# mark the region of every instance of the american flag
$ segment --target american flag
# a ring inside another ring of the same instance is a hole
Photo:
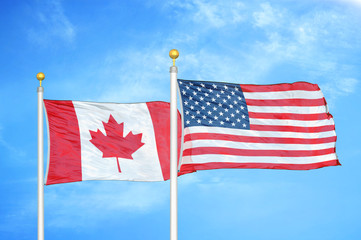
[[[336,137],[334,121],[332,116],[328,111],[327,105],[323,95],[318,85],[305,82],[298,82],[290,84],[260,85],[249,85],[226,83],[183,80],[179,79],[178,84],[182,102],[184,137],[181,171],[227,168],[260,168],[304,170],[313,169],[328,166],[340,165],[335,151]]]

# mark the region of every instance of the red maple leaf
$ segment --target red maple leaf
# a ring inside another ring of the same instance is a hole
[[[105,136],[98,128],[97,132],[89,130],[92,138],[90,141],[93,144],[103,153],[103,158],[116,157],[119,172],[121,172],[118,158],[133,159],[132,154],[145,144],[141,142],[142,134],[134,134],[130,131],[127,136],[123,137],[124,126],[124,122],[119,125],[111,114],[107,123],[103,122],[104,127],[106,134]]]

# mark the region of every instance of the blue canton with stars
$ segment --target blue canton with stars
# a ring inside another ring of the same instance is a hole
[[[197,126],[223,127],[241,129],[250,129],[248,109],[240,85],[236,84],[215,82],[193,81],[178,79],[178,83],[183,107],[184,119],[184,127]]]

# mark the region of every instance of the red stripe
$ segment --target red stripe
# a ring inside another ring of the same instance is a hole
[[[325,100],[324,98],[314,99],[272,99],[266,100],[252,99],[248,99],[247,97],[246,101],[247,105],[254,106],[303,106],[307,107],[316,106],[322,106],[326,105]]]
[[[323,120],[331,118],[329,117],[331,116],[326,113],[304,114],[286,113],[266,113],[252,112],[248,112],[250,118],[265,119],[276,119],[283,120],[281,119],[292,120],[310,121],[315,120]]]
[[[185,149],[183,152],[183,156],[205,155],[206,154],[226,155],[241,156],[258,156],[291,157],[307,157],[325,155],[335,153],[335,148],[324,149],[318,150],[276,150],[242,149],[226,148],[220,147],[196,147],[198,148]]]
[[[192,134],[188,134],[184,136],[184,142],[196,140],[220,140],[238,142],[257,143],[261,143],[284,144],[318,144],[336,142],[336,136],[321,138],[308,139],[300,138],[287,138],[265,137],[243,136],[232,135],[228,134],[210,133],[194,133]]]
[[[242,84],[240,85],[242,89],[243,92],[266,92],[285,91],[301,90],[308,91],[316,91],[320,90],[320,89],[317,84],[313,84],[305,82],[298,82],[294,83],[288,83],[269,85],[252,85]]]
[[[264,131],[270,131],[289,132],[298,132],[309,133],[324,132],[336,130],[334,125],[328,125],[316,127],[308,127],[288,126],[268,125],[259,125],[251,124],[250,127],[251,130]]]
[[[225,168],[245,168],[249,169],[253,168],[262,169],[273,169],[296,170],[307,170],[316,169],[329,166],[337,166],[342,164],[336,159],[334,160],[326,161],[322,162],[307,164],[289,164],[267,163],[233,163],[215,162],[199,164],[182,164],[180,171],[183,172],[202,170],[218,169]]]
[[[147,105],[153,124],[157,148],[160,164],[162,171],[164,180],[168,180],[170,177],[170,160],[169,162],[170,156],[170,104],[165,102],[148,102]],[[182,132],[181,125],[181,119],[179,111],[178,113],[178,160],[180,155],[181,139]]]
[[[81,152],[80,134],[79,130],[78,121],[72,101],[64,101],[44,100],[47,116],[49,128],[50,148],[47,179],[46,180],[46,185],[56,184],[61,183],[82,181]]]

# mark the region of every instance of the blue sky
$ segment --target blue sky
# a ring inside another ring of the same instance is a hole
[[[44,97],[50,99],[120,102],[124,103],[160,100],[169,101],[169,69],[171,62],[167,52],[175,47],[181,52],[177,62],[179,78],[239,83],[268,84],[284,82],[306,81],[319,84],[325,96],[335,120],[338,138],[337,151],[342,166],[307,171],[264,170],[254,169],[202,171],[179,178],[179,239],[250,239],[254,240],[311,239],[361,239],[361,180],[359,172],[361,168],[360,120],[361,88],[361,0],[251,1],[226,0],[222,1],[191,0],[149,1],[57,1],[16,0],[0,2],[0,61],[2,78],[0,84],[0,239],[36,239],[37,229],[37,87],[36,72],[43,71],[47,77],[43,83],[45,90]],[[45,188],[45,239],[169,239],[169,182],[150,183],[105,181],[99,182],[94,181],[49,186]]]

